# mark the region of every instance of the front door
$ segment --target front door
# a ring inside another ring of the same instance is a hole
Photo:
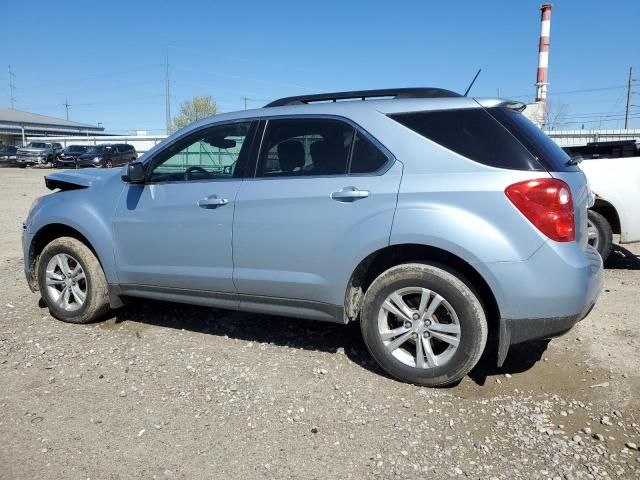
[[[143,185],[128,184],[117,206],[113,225],[116,242],[115,254],[120,284],[141,285],[229,293],[235,292],[232,277],[232,228],[236,196],[242,180],[245,161],[248,154],[251,122],[244,122],[207,127],[186,135],[155,155],[147,163],[147,182]]]
[[[339,120],[298,118],[268,121],[257,164],[256,178],[244,181],[237,196],[234,229],[234,280],[239,293],[246,296],[271,297],[311,301],[337,306],[343,305],[346,286],[353,269],[366,255],[388,244],[402,170],[402,166],[364,134],[355,131],[353,126]]]

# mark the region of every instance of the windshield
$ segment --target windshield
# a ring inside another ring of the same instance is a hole
[[[27,147],[32,148],[47,148],[47,144],[42,142],[30,142],[27,146]]]
[[[99,145],[97,146],[92,146],[88,148],[87,153],[104,153],[107,151],[111,149],[111,147],[109,146]]]
[[[70,146],[66,148],[66,151],[72,153],[84,152],[86,151],[86,147],[82,146]]]

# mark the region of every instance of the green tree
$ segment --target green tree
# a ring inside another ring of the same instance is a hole
[[[174,131],[203,118],[217,114],[217,105],[214,99],[210,96],[197,96],[189,100],[182,103],[179,114],[173,118],[173,129]]]

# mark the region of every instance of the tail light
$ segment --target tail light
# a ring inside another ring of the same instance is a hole
[[[557,179],[549,178],[524,181],[510,185],[505,190],[505,194],[509,199],[528,220],[550,239],[560,242],[567,242],[575,240],[575,224],[573,203],[570,188],[566,183]]]

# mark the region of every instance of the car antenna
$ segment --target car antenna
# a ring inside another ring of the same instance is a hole
[[[481,67],[477,72],[473,79],[467,88],[463,96],[466,97],[469,92],[473,86],[476,80],[481,72]]]

